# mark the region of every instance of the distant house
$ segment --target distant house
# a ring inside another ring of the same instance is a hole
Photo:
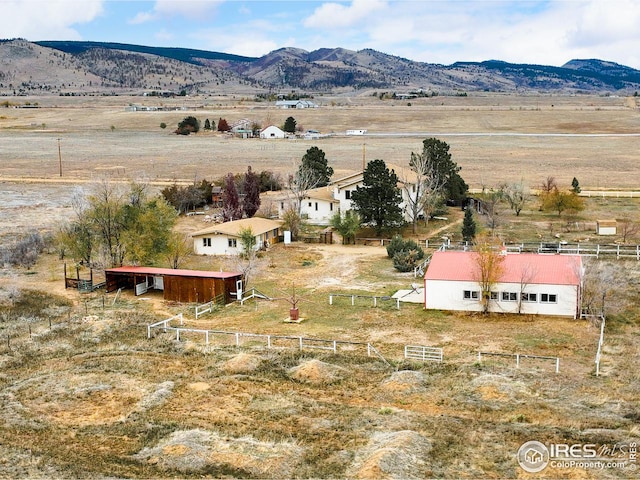
[[[124,266],[105,270],[107,293],[121,289],[134,289],[136,295],[142,295],[151,290],[159,290],[163,292],[163,298],[168,301],[191,303],[205,303],[218,298],[221,303],[229,303],[235,300],[237,290],[242,284],[243,277],[241,272],[220,272],[161,268],[137,266]]]
[[[247,119],[242,119],[235,122],[230,125],[230,132],[239,137],[244,138],[253,138],[252,122]]]
[[[596,233],[599,235],[617,235],[617,224],[616,220],[598,220],[596,223]]]
[[[313,102],[306,100],[280,100],[275,103],[275,107],[286,109],[292,109],[313,108],[318,108],[318,105]]]
[[[364,135],[368,132],[367,131],[366,129],[352,129],[350,130],[346,130],[345,135],[351,136],[352,135]]]
[[[267,127],[260,132],[260,138],[265,139],[282,139],[286,137],[286,133],[278,127],[272,125],[272,126]]]
[[[577,255],[553,255],[523,253],[503,255],[503,272],[490,293],[489,311],[494,312],[533,314],[566,316],[576,318],[580,315],[581,297],[581,281],[583,270],[581,257]],[[457,251],[434,252],[424,277],[424,305],[426,309],[478,312],[482,311],[481,298],[477,260],[477,253]]]
[[[222,187],[218,186],[212,186],[212,195],[211,199],[212,205],[215,208],[223,207],[224,206],[223,197],[223,191]]]
[[[242,231],[250,228],[255,236],[256,242],[255,249],[257,250],[278,242],[281,231],[282,221],[255,217],[218,224],[204,229],[191,234],[194,241],[194,253],[202,255],[236,255],[242,252],[242,246],[240,240],[240,235]]]

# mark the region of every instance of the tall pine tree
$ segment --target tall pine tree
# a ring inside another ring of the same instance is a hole
[[[373,224],[378,236],[385,230],[399,227],[405,222],[400,206],[402,199],[401,191],[398,187],[398,178],[395,172],[387,168],[383,160],[377,159],[368,163],[363,175],[363,185],[352,192],[351,197],[354,208],[361,218],[363,223]]]
[[[469,205],[465,211],[462,228],[462,234],[463,240],[469,242],[473,241],[476,235],[476,225],[475,221],[473,217],[473,210]]]
[[[329,166],[324,151],[315,146],[308,149],[302,159],[299,169],[300,171],[305,170],[312,172],[317,187],[327,186],[333,173],[333,168]]]

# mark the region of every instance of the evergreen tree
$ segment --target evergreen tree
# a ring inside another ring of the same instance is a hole
[[[462,236],[464,241],[470,242],[474,240],[476,233],[476,225],[475,221],[473,217],[473,212],[471,207],[466,207],[465,213],[463,221],[462,232]]]
[[[363,223],[373,224],[378,236],[384,230],[401,226],[404,222],[401,208],[402,196],[398,184],[398,178],[394,171],[387,168],[383,160],[377,159],[368,163],[363,176],[363,186],[353,191],[351,197],[354,208],[361,218]]]
[[[292,117],[291,116],[286,119],[283,127],[283,131],[290,133],[295,133],[297,124],[296,120]]]
[[[252,171],[251,167],[249,166],[244,178],[243,189],[244,193],[243,208],[245,215],[249,218],[253,217],[260,207],[260,177]]]
[[[206,131],[210,131],[211,129],[211,124],[209,119],[207,118],[205,121],[203,129]]]
[[[200,126],[200,122],[194,116],[189,116],[184,118],[181,122],[178,123],[178,128],[176,131],[176,133],[184,135],[188,135],[191,133],[198,133]]]
[[[572,187],[571,191],[576,194],[580,193],[581,191],[581,189],[579,185],[579,182],[576,177],[574,177],[571,184],[572,186]]]
[[[235,181],[234,175],[230,173],[225,178],[225,182],[223,196],[223,220],[226,221],[238,220],[242,218],[242,213],[243,213]]]
[[[327,186],[333,173],[333,167],[328,166],[328,162],[323,151],[315,146],[308,149],[304,156],[302,157],[302,161],[299,167],[300,171],[305,170],[310,171],[315,178],[317,187]]]

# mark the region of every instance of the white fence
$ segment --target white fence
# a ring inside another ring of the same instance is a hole
[[[206,313],[212,313],[215,302],[213,300],[211,301],[201,305],[196,305],[195,310],[195,316],[197,320],[198,318]]]
[[[553,360],[555,363],[555,373],[559,373],[560,357],[540,356],[524,354],[512,354],[492,352],[484,352],[478,351],[478,362],[482,362],[482,355],[489,356],[511,357],[516,359],[516,367],[520,368],[521,359],[530,359]]]
[[[347,294],[339,294],[333,293],[329,295],[329,304],[333,306],[334,297],[346,297],[351,299],[351,305],[355,307],[355,302],[356,298],[363,298],[372,300],[373,307],[378,307],[378,301],[395,301],[397,310],[401,309],[400,308],[400,299],[395,299],[389,296],[371,296],[367,295]]]
[[[600,331],[600,335],[598,345],[595,362],[596,366],[596,376],[600,376],[600,365],[603,343],[604,339],[605,317],[601,315]]]
[[[374,346],[366,342],[356,342],[340,340],[333,340],[310,338],[299,336],[290,336],[211,330],[169,326],[172,320],[180,319],[180,325],[183,325],[183,316],[180,314],[170,318],[147,326],[147,335],[149,340],[152,336],[152,330],[156,329],[165,332],[171,331],[175,332],[175,340],[179,341],[188,333],[203,335],[206,346],[222,336],[226,341],[219,342],[240,347],[249,339],[263,342],[267,348],[287,348],[327,350],[337,354],[340,346],[344,350],[352,351],[357,349],[366,350],[367,356],[375,356],[388,365],[389,363]]]
[[[408,345],[404,347],[404,358],[413,360],[430,361],[443,362],[443,349],[438,347],[422,346],[414,346]]]

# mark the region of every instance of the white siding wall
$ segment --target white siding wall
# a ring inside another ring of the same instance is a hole
[[[524,293],[537,294],[536,302],[522,302],[520,313],[527,314],[556,315],[576,317],[578,301],[578,290],[576,286],[556,285],[529,285],[524,289]],[[429,309],[480,312],[482,309],[479,300],[465,299],[463,294],[465,290],[480,292],[480,288],[477,282],[464,282],[427,280],[425,284],[425,308]],[[521,284],[497,284],[494,289],[498,294],[498,301],[491,301],[490,312],[518,313]],[[502,301],[502,292],[513,292],[517,294],[518,301]],[[551,294],[556,295],[557,301],[553,303],[541,303],[541,294]]]
[[[201,255],[237,255],[241,249],[239,239],[236,239],[236,248],[229,247],[229,237],[222,235],[212,235],[209,237],[198,237],[194,238],[194,253]],[[211,246],[204,246],[203,238],[211,238]]]
[[[328,225],[332,216],[338,211],[338,205],[325,200],[311,199],[305,199],[302,203],[301,214],[307,217],[307,221],[312,224]],[[333,204],[333,211],[331,208]],[[317,204],[317,210],[315,209]]]

